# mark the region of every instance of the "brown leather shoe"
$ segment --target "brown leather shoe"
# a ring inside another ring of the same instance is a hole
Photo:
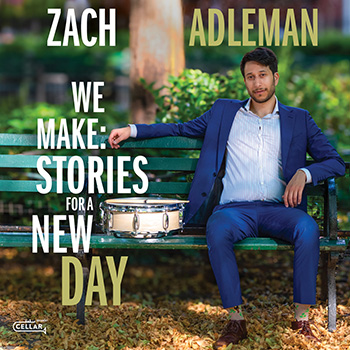
[[[304,335],[307,339],[314,340],[318,342],[320,342],[320,340],[313,334],[311,329],[310,326],[311,321],[301,320],[303,321],[293,321],[292,324],[292,329],[295,330],[299,330],[300,328],[299,334],[300,334]]]
[[[213,345],[214,349],[219,349],[224,346],[227,346],[232,343],[232,344],[236,344],[241,340],[247,338],[246,320],[230,320],[223,330],[222,334],[218,340]]]

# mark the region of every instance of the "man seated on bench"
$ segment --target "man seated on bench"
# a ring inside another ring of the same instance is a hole
[[[229,311],[229,320],[221,336],[215,344],[215,349],[237,343],[247,337],[246,323],[240,306],[242,302],[239,275],[233,248],[235,243],[247,237],[270,237],[284,240],[294,245],[294,289],[295,319],[292,323],[292,327],[308,338],[318,340],[310,329],[308,316],[310,304],[316,304],[316,283],[319,255],[319,228],[315,221],[306,212],[306,197],[303,191],[306,183],[315,184],[330,177],[343,176],[345,172],[344,162],[328,141],[306,110],[282,105],[274,95],[279,79],[276,56],[269,48],[257,48],[243,56],[240,67],[250,99],[244,101],[218,99],[210,110],[194,120],[184,123],[155,124],[151,125],[140,124],[112,130],[108,139],[112,148],[118,149],[120,142],[130,137],[147,138],[170,136],[205,137],[189,196],[189,200],[184,217],[185,224],[190,221],[208,197],[216,182],[220,180],[218,174],[222,165],[225,172],[222,182],[223,188],[219,202],[208,219],[206,236],[210,260],[217,282],[224,308]],[[306,167],[306,151],[310,154],[316,162]]]

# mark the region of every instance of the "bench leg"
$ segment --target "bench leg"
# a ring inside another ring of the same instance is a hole
[[[324,252],[321,252],[321,265],[321,271],[320,275],[321,279],[321,295],[320,297],[322,301],[326,301],[327,300],[328,292],[328,254]]]
[[[327,254],[328,256],[327,270],[328,280],[328,329],[331,333],[336,330],[336,290],[335,275],[338,258],[338,254],[332,254],[331,252]]]
[[[83,291],[82,296],[78,304],[77,305],[77,314],[78,324],[86,325],[85,324],[85,304],[87,288],[87,283],[89,275],[89,270],[87,267],[83,267]]]

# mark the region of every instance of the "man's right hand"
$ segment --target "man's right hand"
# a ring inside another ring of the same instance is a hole
[[[114,129],[112,130],[108,139],[109,143],[111,147],[112,148],[116,149],[120,148],[119,142],[120,144],[120,142],[129,138],[131,133],[131,129],[129,125],[128,127]]]

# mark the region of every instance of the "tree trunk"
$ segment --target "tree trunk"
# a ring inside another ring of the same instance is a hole
[[[131,89],[131,119],[133,123],[150,123],[154,121],[157,107],[151,94],[144,89],[140,83],[140,77],[144,78],[147,83],[156,82],[154,87],[158,88],[166,84],[168,75],[178,75],[184,68],[185,64],[184,51],[183,20],[181,0],[131,0],[130,25],[130,39],[131,61],[130,77]]]

